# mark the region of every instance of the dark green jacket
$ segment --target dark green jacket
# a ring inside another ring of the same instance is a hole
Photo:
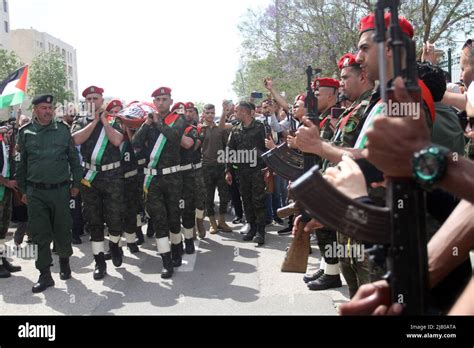
[[[19,157],[17,162],[16,175],[16,179],[21,192],[26,193],[27,181],[35,183],[52,184],[58,184],[70,180],[72,172],[73,182],[73,187],[79,188],[82,177],[82,168],[80,164],[77,150],[74,145],[70,132],[69,126],[62,122],[54,121],[50,124],[46,126],[41,126],[34,120],[20,129],[17,147]]]

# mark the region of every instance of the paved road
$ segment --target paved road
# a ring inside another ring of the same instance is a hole
[[[65,282],[59,280],[57,256],[54,256],[53,276],[57,286],[37,295],[32,294],[31,289],[38,276],[33,261],[25,260],[15,261],[23,266],[23,272],[14,274],[11,278],[0,280],[0,307],[3,315],[11,315],[207,315],[337,315],[337,304],[348,301],[348,291],[345,285],[340,289],[317,292],[309,291],[303,282],[301,274],[281,273],[279,269],[284,256],[284,251],[290,240],[291,236],[278,236],[276,232],[281,226],[269,227],[266,245],[259,248],[253,243],[242,242],[239,232],[244,226],[236,225],[234,233],[213,235],[196,242],[197,250],[195,255],[184,255],[184,263],[171,280],[161,280],[160,275],[162,264],[153,239],[147,239],[139,254],[132,255],[125,247],[124,264],[117,269],[108,261],[108,276],[102,281],[93,281],[92,274],[94,265],[88,236],[83,236],[83,245],[74,246],[74,256],[70,259],[74,278]],[[310,257],[309,271],[315,270],[319,264],[319,250],[313,245],[314,252]]]

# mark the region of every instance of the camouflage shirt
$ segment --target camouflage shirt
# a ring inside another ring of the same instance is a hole
[[[172,127],[167,125],[163,122],[155,123],[151,125],[144,123],[134,136],[132,142],[134,148],[142,149],[148,161],[155,145],[160,135],[163,134],[167,140],[165,145],[163,148],[159,161],[155,169],[162,169],[176,166],[181,164],[180,145],[185,126],[184,121],[178,117]]]
[[[80,151],[83,161],[90,164],[95,147],[98,141],[103,128],[102,122],[98,122],[91,135],[86,142],[83,143],[80,147]],[[109,141],[105,149],[100,165],[105,165],[115,163],[121,161],[121,155],[120,148],[115,146]],[[75,120],[72,126],[71,132],[73,134],[83,129],[93,121],[93,120],[83,117]],[[96,179],[106,177],[115,177],[123,175],[123,169],[121,165],[120,167],[112,170],[102,172],[98,172]],[[116,122],[112,125],[114,129],[123,134],[123,131],[119,122]],[[87,169],[83,172],[86,173]]]
[[[194,141],[194,145],[190,149],[186,149],[181,146],[181,164],[186,165],[192,163],[199,163],[201,155],[200,152],[200,145],[198,144],[199,136],[198,132],[197,127],[187,124],[184,133],[185,136],[190,138]]]
[[[227,150],[231,150],[234,152],[230,152],[229,161],[227,161],[227,169],[229,172],[232,168],[237,170],[256,169],[260,170],[265,167],[260,155],[266,152],[265,141],[265,128],[264,124],[254,119],[246,128],[241,121],[233,127],[228,139]],[[231,157],[234,153],[236,157],[236,161],[232,161]],[[254,160],[256,161],[250,164]]]

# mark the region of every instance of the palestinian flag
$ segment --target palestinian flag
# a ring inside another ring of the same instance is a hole
[[[0,83],[0,109],[8,108],[8,107],[22,103],[25,97],[26,93],[26,89],[28,70],[28,66],[24,66],[13,73]]]

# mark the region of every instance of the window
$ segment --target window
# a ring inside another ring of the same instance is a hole
[[[6,12],[8,12],[8,5],[7,0],[3,0],[3,6],[4,12],[8,13]]]
[[[8,33],[9,31],[9,25],[8,21],[6,21],[4,22],[5,26],[5,32]]]
[[[72,80],[69,80],[69,87],[72,91],[74,88],[74,84]]]
[[[71,78],[73,75],[73,70],[71,66],[68,66],[68,73]]]

